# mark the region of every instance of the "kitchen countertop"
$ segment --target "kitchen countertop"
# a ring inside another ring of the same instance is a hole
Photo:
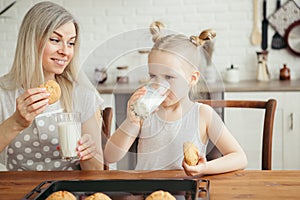
[[[278,92],[291,91],[300,91],[300,80],[282,81],[277,80],[273,80],[268,82],[262,82],[254,80],[247,80],[245,81],[241,81],[237,83],[217,82],[212,84],[208,84],[199,91],[204,92],[269,92],[273,92],[280,91]],[[102,94],[129,94],[142,85],[141,83],[133,83],[123,84],[109,83],[99,84],[96,89]]]

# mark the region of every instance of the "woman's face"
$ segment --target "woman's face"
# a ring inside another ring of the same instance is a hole
[[[167,52],[159,51],[152,51],[149,56],[148,62],[149,66],[149,74],[151,78],[161,78],[166,80],[170,83],[170,88],[169,93],[166,99],[162,105],[165,106],[177,103],[177,102],[183,98],[189,98],[189,91],[191,86],[193,74],[194,70],[191,65],[182,59],[175,55]]]
[[[74,48],[76,37],[76,32],[75,25],[71,22],[66,24],[65,24],[60,27],[53,32],[50,37],[47,41],[42,57],[42,62],[45,80],[54,79],[55,74],[62,74],[66,67],[70,62],[73,57],[74,53]]]

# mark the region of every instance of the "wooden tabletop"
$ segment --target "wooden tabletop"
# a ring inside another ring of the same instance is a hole
[[[260,171],[242,170],[229,173],[202,177],[202,179],[206,179],[210,180],[210,198],[213,199],[299,199],[300,195],[300,170],[294,171]],[[193,178],[185,175],[183,171],[179,170],[163,171],[120,171],[112,170],[110,171],[68,171],[46,172],[0,172],[0,199],[22,199],[25,195],[31,191],[40,183],[46,180],[93,180],[116,179],[153,179],[157,178],[174,179],[182,178],[189,179]]]

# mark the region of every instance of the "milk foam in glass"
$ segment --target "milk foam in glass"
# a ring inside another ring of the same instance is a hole
[[[56,117],[58,128],[59,141],[60,149],[62,156],[62,160],[66,160],[66,161],[70,160],[79,159],[79,157],[77,154],[76,148],[78,144],[78,142],[81,137],[81,126],[80,113],[60,113],[56,114]]]
[[[139,99],[138,99],[136,103],[133,104],[133,110],[136,115],[137,116],[143,119],[147,118],[150,114],[158,108],[160,104],[164,101],[166,97],[166,93],[170,87],[169,82],[163,79],[156,80],[158,79],[151,79],[145,86],[146,90],[146,94]]]

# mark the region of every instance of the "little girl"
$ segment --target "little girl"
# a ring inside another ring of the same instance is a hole
[[[132,108],[134,103],[147,92],[144,87],[137,90],[131,97],[128,102],[127,109],[127,118],[110,138],[107,143],[104,154],[106,160],[110,163],[119,161],[126,153],[138,136],[137,164],[135,170],[150,170],[181,169],[183,168],[188,175],[198,175],[222,173],[245,168],[247,164],[247,159],[244,151],[228,130],[216,112],[210,106],[194,102],[189,97],[189,93],[192,87],[197,84],[200,74],[198,69],[203,61],[204,56],[203,45],[208,49],[212,43],[211,41],[215,36],[214,31],[210,30],[203,31],[198,38],[193,36],[189,38],[183,35],[170,35],[162,36],[160,31],[163,26],[161,22],[155,22],[151,24],[150,29],[154,45],[149,54],[148,61],[148,69],[150,78],[167,80],[170,86],[166,98],[156,111],[152,113],[144,120],[134,114]],[[198,148],[200,152],[199,156],[199,160],[196,166],[190,166],[184,162],[183,143],[188,141],[193,142]],[[211,161],[205,161],[206,149],[209,138],[221,152],[223,156]]]

